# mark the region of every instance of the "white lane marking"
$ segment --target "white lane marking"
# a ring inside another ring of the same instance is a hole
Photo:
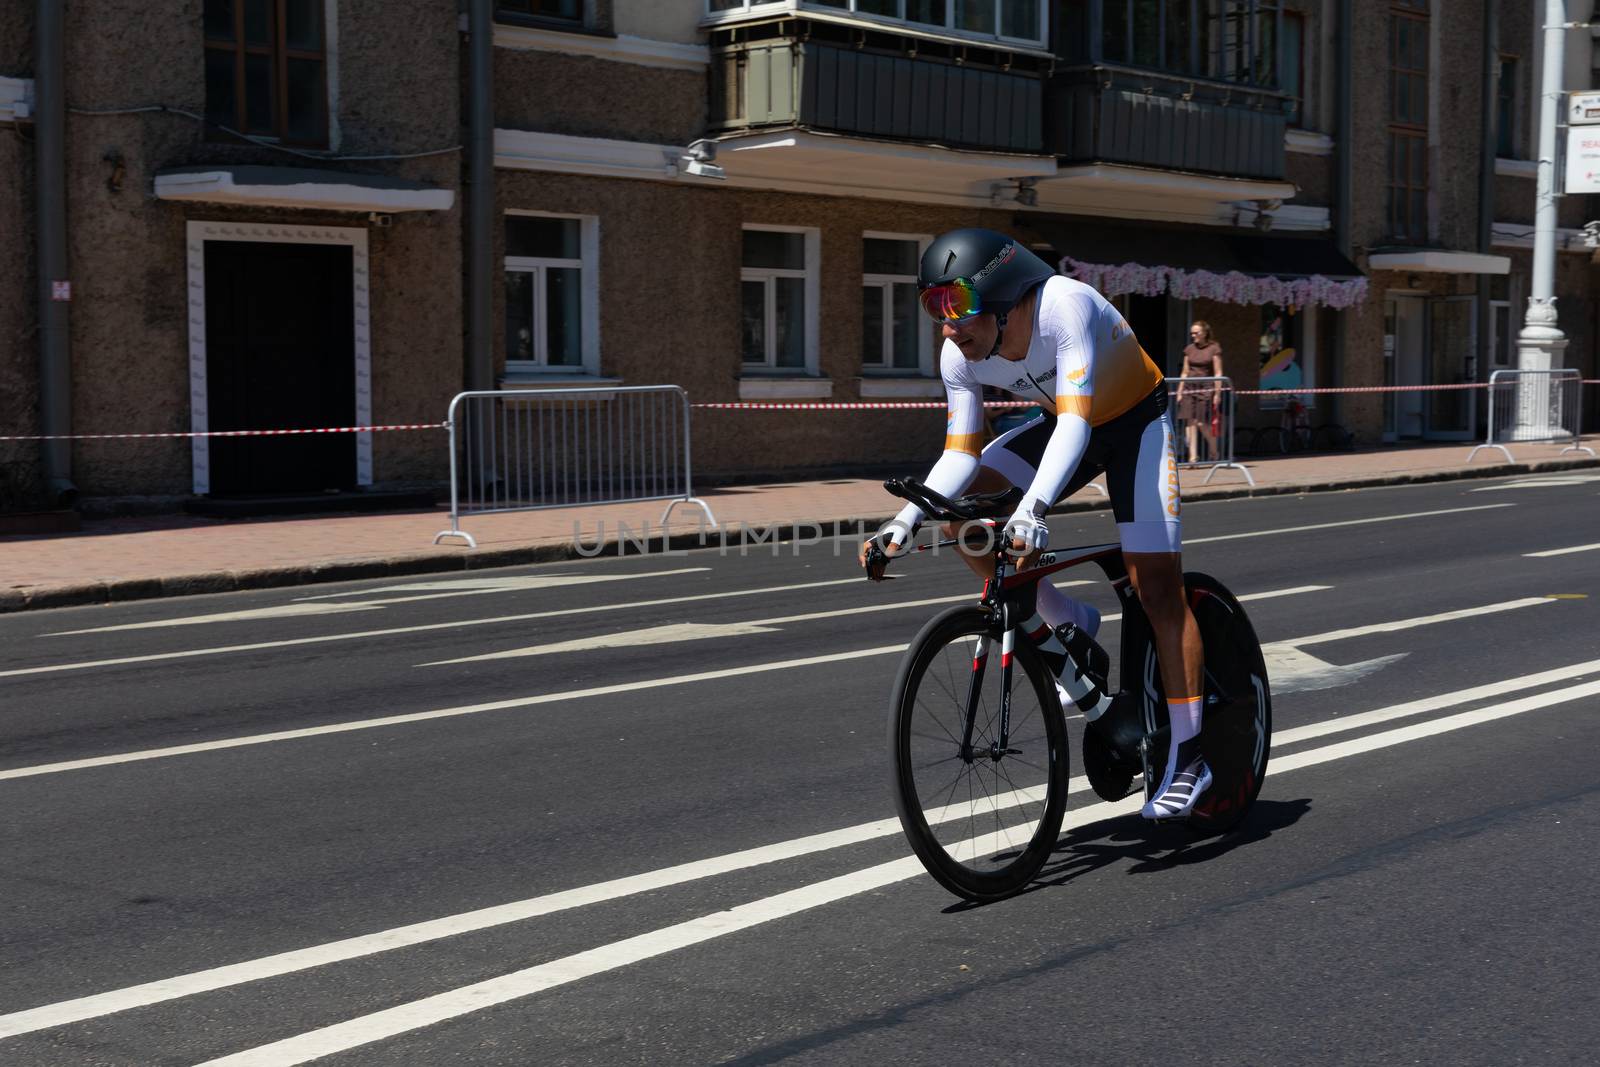
[[[0,1039],[106,1015],[473,932],[768,864],[881,839],[901,832],[899,818],[891,817],[836,830],[518,901],[161,980],[0,1016]],[[1040,799],[1040,786],[994,797],[991,804],[1001,810]],[[929,810],[924,813],[931,825],[966,818],[969,808],[961,807],[941,813]],[[1069,795],[1089,791],[1087,778],[1076,777],[1069,782]]]
[[[611,633],[515,649],[497,653],[419,664],[424,667],[595,650],[735,637],[778,632],[777,628],[754,622],[742,623],[679,623]]]
[[[1573,486],[1600,480],[1600,474],[1568,474],[1528,478],[1472,489],[1471,492],[1483,492],[1513,489]]]
[[[1338,629],[1295,639],[1280,643],[1297,646],[1337,641],[1383,633],[1389,633],[1434,624],[1541,605],[1554,604],[1557,600],[1544,596],[1537,596],[1381,623]]]
[[[124,988],[0,1016],[0,1039],[224,988],[574,908],[899,834],[899,819],[889,818],[518,901]],[[1600,659],[1439,695],[1277,733],[1272,740],[1275,748],[1326,734],[1351,730],[1582,676],[1600,670]],[[1069,795],[1088,791],[1085,778],[1072,778]],[[1273,757],[1268,776],[1275,774],[1284,757]],[[1001,802],[1014,803],[1017,794],[1008,794]]]
[[[584,615],[698,601],[748,596],[858,583],[863,579],[854,577],[792,585],[688,595],[619,604],[549,610],[539,612],[326,635],[167,652],[98,660],[49,665],[0,671],[0,677],[31,675],[109,666],[187,658],[433,631],[501,624],[575,615]]]
[[[1400,653],[1345,665],[1337,665],[1323,660],[1286,643],[1263,645],[1263,654],[1273,695],[1329,689],[1350,685],[1406,657],[1409,653]]]
[[[1491,504],[1485,505],[1392,515],[1267,530],[1260,530],[1201,538],[1184,538],[1184,546],[1231,540],[1387,522],[1418,518],[1457,514],[1517,506],[1513,504]]]
[[[596,696],[730,677],[904,651],[909,646],[902,644],[800,659],[758,664],[713,671],[487,703],[314,727],[40,765],[0,770],[0,780],[19,778],[233,748],[438,719],[490,711],[511,709]],[[1239,600],[1258,600],[1326,588],[1317,585],[1245,595]],[[1120,615],[1107,615],[1103,621],[1119,620]]]
[[[1548,550],[1537,552],[1525,553],[1524,556],[1528,558],[1545,558],[1590,551],[1600,550],[1600,543]]]
[[[426,667],[478,662],[644,644],[711,639],[771,632],[785,624],[819,620],[901,609],[974,600],[971,594],[958,595],[884,604],[874,604],[834,610],[724,624],[677,624],[511,649],[474,656],[423,663],[416,666]],[[1241,596],[1240,601],[1266,599],[1314,591],[1326,590],[1329,586],[1304,586]],[[1058,587],[1099,584],[1085,581],[1056,583]],[[1103,615],[1101,622],[1119,621],[1121,613]]]
[[[63,636],[245,621],[251,621],[374,610],[397,604],[448,597],[613,582],[709,571],[710,567],[691,567],[668,570],[616,575],[592,574],[545,574],[512,578],[472,579],[462,580],[471,585],[451,592],[350,602],[330,602],[323,598],[302,598],[296,602],[278,606],[50,633],[41,636]],[[347,592],[328,596],[375,595],[388,589]],[[388,587],[395,590],[425,587],[425,585]]]
[[[448,708],[255,735],[4,770],[0,770],[0,780],[27,777],[284,741],[469,715],[484,712],[515,709],[605,695],[733,677],[902,652],[909,646],[899,644],[796,659],[738,666],[732,668]]]
[[[972,593],[885,604],[871,604],[836,610],[723,624],[674,624],[510,649],[491,653],[417,664],[424,667],[480,662],[646,644],[713,639],[774,632],[784,624],[833,618],[974,600]]]
[[[366,597],[396,593],[452,593],[471,594],[547,587],[550,577],[566,577],[541,573],[507,576],[474,575],[456,578],[426,579],[372,588],[344,590],[294,598],[297,602],[334,600],[350,597]],[[694,570],[709,570],[703,567]],[[621,574],[619,578],[629,577]]]
[[[1277,695],[1333,688],[1352,684],[1404,658],[1409,653],[1399,653],[1345,665],[1335,665],[1304,651],[1301,646],[1335,641],[1381,633],[1390,633],[1418,627],[1557,602],[1547,597],[1532,597],[1430,615],[1342,629],[1264,644],[1263,649],[1273,693]]]
[[[133,986],[0,1016],[0,1039],[358,958],[659,889],[885,837],[901,831],[897,817],[856,826],[496,906]]]
[[[1542,672],[1482,685],[1433,697],[1426,697],[1376,710],[1323,721],[1273,733],[1272,742],[1274,749],[1332,734],[1365,728],[1382,723],[1476,701],[1495,698],[1555,683],[1570,682],[1600,671],[1600,658]]]
[[[549,962],[358,1017],[207,1062],[200,1067],[288,1067],[409,1032],[792,915],[916,877],[924,871],[919,860],[909,857],[884,863]],[[1599,681],[1343,742],[1275,760],[1269,770],[1273,776],[1599,694]],[[1138,810],[1141,801],[1137,794],[1114,803],[1097,803],[1067,813],[1063,830]],[[974,848],[991,835],[963,843]]]
[[[1274,758],[1269,765],[1269,776],[1430,736],[1600,694],[1600,680],[1485,707],[1353,739],[1316,749]]]

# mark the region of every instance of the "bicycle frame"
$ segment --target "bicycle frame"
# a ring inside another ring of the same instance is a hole
[[[1091,562],[1100,567],[1123,605],[1125,614],[1139,611],[1120,544],[1112,543],[1042,553],[1033,566],[1021,570],[1008,546],[999,544],[996,519],[977,514],[912,479],[891,479],[883,484],[893,494],[915,502],[931,516],[950,523],[960,523],[955,536],[907,549],[907,555],[954,546],[992,556],[995,573],[985,582],[978,604],[998,617],[1002,650],[1001,661],[1002,679],[999,739],[990,745],[989,758],[998,760],[1010,750],[1011,696],[1016,632],[1036,612],[1037,581],[1060,571]],[[979,756],[971,747],[982,683],[986,672],[990,637],[984,637],[975,651],[964,712],[961,758],[969,764]],[[987,504],[1002,512],[1014,505],[1021,492],[1015,489],[985,498]],[[982,533],[982,544],[974,543],[973,533]]]
[[[1129,581],[1120,545],[1112,543],[1042,554],[1035,566],[1019,570],[1007,551],[995,549],[995,576],[986,581],[978,604],[999,615],[1001,635],[1001,664],[1002,676],[999,739],[988,754],[993,760],[1009,751],[1012,683],[1016,634],[1024,621],[1036,613],[1034,598],[1039,580],[1059,571],[1091,562],[1099,565],[1122,599]],[[990,638],[984,637],[975,651],[965,704],[961,755],[968,764],[978,757],[971,745],[983,680],[986,673]],[[912,549],[916,552],[962,544],[960,536]]]

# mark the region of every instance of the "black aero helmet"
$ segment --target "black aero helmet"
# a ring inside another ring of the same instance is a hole
[[[919,296],[926,312],[938,322],[956,322],[987,311],[995,314],[1002,325],[1011,308],[1033,287],[1056,274],[1047,263],[1012,237],[987,229],[969,228],[949,231],[933,241],[921,258],[918,280]]]

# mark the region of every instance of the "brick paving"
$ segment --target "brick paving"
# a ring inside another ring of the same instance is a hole
[[[189,516],[88,519],[80,533],[0,537],[0,611],[294,584],[396,574],[453,570],[570,558],[576,544],[587,548],[616,538],[620,523],[637,535],[647,529],[659,535],[662,501],[465,517],[461,526],[478,540],[476,549],[450,542],[434,547],[433,536],[449,526],[447,510],[223,521]],[[1250,490],[1237,470],[1218,470],[1209,486],[1203,484],[1208,469],[1184,469],[1181,477],[1184,499],[1287,493],[1600,465],[1585,454],[1565,455],[1554,445],[1516,446],[1511,466],[1497,453],[1483,453],[1469,466],[1467,443],[1244,460],[1257,484]],[[702,493],[727,533],[773,525],[816,522],[831,531],[839,523],[876,522],[894,513],[900,504],[873,479],[831,479],[722,488]],[[687,535],[701,528],[698,509],[680,504],[674,512],[670,532]],[[1066,505],[1098,507],[1103,498],[1085,489]]]

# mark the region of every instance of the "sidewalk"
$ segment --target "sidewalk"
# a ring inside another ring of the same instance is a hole
[[[86,521],[80,533],[36,537],[0,537],[0,612],[37,608],[547,562],[616,550],[619,523],[626,525],[634,538],[659,535],[664,502],[463,517],[462,527],[478,540],[476,550],[451,542],[433,547],[432,536],[449,526],[447,510],[247,521],[171,516]],[[1497,453],[1480,453],[1474,465],[1464,463],[1471,445],[1465,443],[1246,460],[1257,486],[1250,488],[1238,470],[1219,470],[1205,487],[1206,468],[1181,472],[1184,500],[1307,492],[1600,466],[1600,461],[1583,454],[1560,455],[1560,445],[1521,445],[1508,466]],[[729,542],[777,528],[778,536],[826,536],[864,524],[868,532],[898,510],[899,503],[872,479],[838,479],[727,488],[703,493]],[[697,507],[678,505],[669,528],[674,548],[697,546],[702,517]],[[1085,489],[1057,510],[1105,507],[1103,496]],[[1600,439],[1585,441],[1600,452]]]

